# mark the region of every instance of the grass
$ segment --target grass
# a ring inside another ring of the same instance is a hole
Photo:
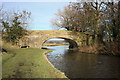
[[[5,56],[2,56],[2,64],[3,64],[7,61],[12,57],[15,55],[13,54],[5,54]]]
[[[50,51],[52,50],[46,50],[35,48],[28,48],[24,49],[15,47],[10,48],[10,45],[5,45],[7,44],[3,45],[3,48],[8,49],[6,50],[11,51],[6,54],[2,55],[3,60],[2,63],[3,64],[2,67],[2,77],[5,78],[64,78],[68,79],[64,74],[55,68],[54,67],[47,59],[45,55],[45,53],[49,52]]]

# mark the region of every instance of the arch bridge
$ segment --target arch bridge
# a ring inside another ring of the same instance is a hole
[[[19,45],[23,46],[26,45],[31,46],[29,47],[34,47],[41,48],[43,43],[47,40],[54,38],[59,38],[63,39],[67,42],[68,42],[70,46],[68,47],[71,48],[76,48],[82,44],[82,42],[86,40],[86,35],[83,33],[74,32],[74,33],[71,31],[56,30],[43,30],[45,31],[41,30],[37,31],[39,30],[35,31],[37,30],[33,31],[28,31],[28,35],[23,38],[19,41]]]

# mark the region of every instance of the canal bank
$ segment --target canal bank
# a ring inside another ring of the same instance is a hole
[[[33,78],[34,79],[38,78],[36,79],[40,78],[38,79],[48,78],[52,79],[53,78],[64,78],[68,79],[64,74],[52,66],[47,59],[45,55],[45,53],[47,53],[51,51],[52,50],[46,50],[35,48],[24,48],[22,49],[15,46],[16,47],[11,47],[11,45],[8,45],[6,42],[4,45],[3,43],[3,48],[7,50],[8,51],[7,53],[3,53],[2,57],[4,62],[2,62],[3,66],[2,64],[2,77],[5,78]]]
[[[109,55],[116,56],[120,56],[120,46],[118,44],[120,43],[111,43],[113,42],[110,43],[105,45],[101,44],[102,45],[88,46],[80,47],[77,49],[81,52],[86,53],[92,53],[96,54]]]
[[[52,52],[52,50],[47,51],[49,52],[42,53],[45,54],[44,57],[50,66],[54,68],[56,71],[57,74],[58,72],[61,76],[62,74],[61,78],[66,78],[66,80],[69,80],[68,77],[65,76],[64,72],[62,72],[56,68],[54,66],[48,59],[46,55],[48,53]]]

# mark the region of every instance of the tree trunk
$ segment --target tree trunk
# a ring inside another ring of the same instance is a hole
[[[92,35],[92,46],[94,46],[95,42],[95,35]]]
[[[118,23],[120,23],[120,0],[118,3]]]
[[[117,41],[119,41],[120,43],[120,0],[118,3],[118,30],[117,28],[118,32],[118,37]]]
[[[86,36],[86,46],[89,46],[89,37],[87,33]]]

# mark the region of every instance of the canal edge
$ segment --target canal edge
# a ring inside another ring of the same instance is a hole
[[[68,80],[71,80],[64,74],[66,73],[62,72],[56,68],[54,66],[48,59],[46,55],[45,54],[50,53],[48,52],[52,52],[52,50],[50,50],[43,53],[44,55],[45,60],[46,58],[46,60],[50,65],[52,67],[60,72],[64,77],[65,78]]]

